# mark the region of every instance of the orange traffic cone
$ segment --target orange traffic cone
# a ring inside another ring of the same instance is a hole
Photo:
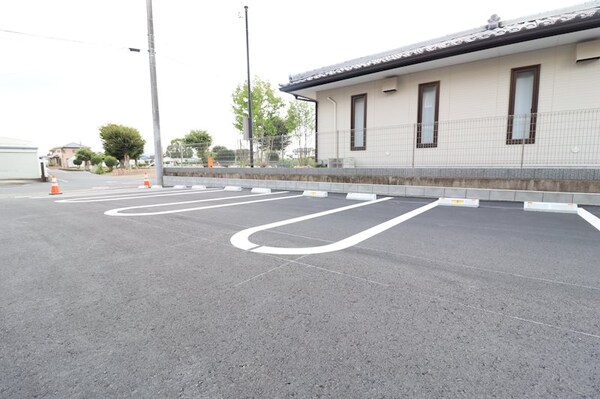
[[[145,173],[144,178],[144,187],[149,188],[151,188],[151,185],[149,180],[148,177],[147,173]]]
[[[57,180],[55,176],[52,176],[51,185],[51,189],[49,195],[53,195],[62,194],[62,192],[60,192],[59,186]]]

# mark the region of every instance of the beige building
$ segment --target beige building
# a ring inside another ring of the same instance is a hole
[[[70,143],[63,146],[59,147],[52,148],[48,156],[50,166],[54,166],[64,168],[73,167],[77,166],[72,162],[76,158],[75,154],[79,149],[84,148],[90,148],[77,143]]]
[[[282,91],[317,103],[317,161],[322,164],[364,167],[600,167],[600,0],[581,5],[506,22],[493,15],[484,27],[291,76],[289,82],[281,87]]]

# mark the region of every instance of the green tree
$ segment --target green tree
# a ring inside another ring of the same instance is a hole
[[[215,146],[212,150],[214,157],[215,161],[226,166],[235,162],[235,152],[223,146]]]
[[[79,168],[83,162],[84,161],[80,158],[77,158],[77,157],[73,160],[73,164],[74,164]]]
[[[130,159],[137,160],[143,153],[145,141],[141,136],[138,130],[134,128],[116,124],[106,124],[100,128],[100,136],[106,154],[113,156],[121,161],[121,164],[130,168]]]
[[[95,153],[91,158],[91,164],[95,166],[96,166],[95,174],[103,174],[104,170],[102,164],[104,160],[104,155],[99,153]]]
[[[184,158],[193,158],[193,148],[189,145],[186,144],[182,138],[174,138],[170,143],[165,152],[165,155],[172,158],[178,158],[182,160]]]
[[[197,156],[202,159],[203,163],[207,159],[207,155],[208,150],[212,143],[212,137],[207,131],[203,130],[192,130],[183,138],[183,142],[196,150]]]
[[[220,151],[225,150],[227,150],[227,147],[219,145],[215,146],[214,146],[211,151],[214,155],[215,154]]]
[[[82,161],[78,164],[84,163],[85,169],[89,171],[89,164],[94,154],[94,152],[88,148],[79,148],[75,154],[76,160],[78,160]]]
[[[239,150],[235,150],[235,155],[236,163],[238,163],[242,165],[247,165],[249,162],[249,149],[237,149]]]
[[[273,118],[273,124],[275,128],[276,135],[273,141],[272,145],[271,150],[276,151],[280,151],[282,159],[284,151],[291,143],[290,130],[289,130],[285,120],[278,115]]]
[[[91,164],[95,166],[96,165],[102,164],[103,160],[104,160],[104,156],[103,154],[95,153],[91,158]]]
[[[315,107],[305,101],[297,101],[291,102],[287,112],[285,123],[288,130],[297,141],[299,151],[299,155],[301,164],[308,160],[308,147],[313,148],[312,143],[308,143],[309,137],[312,137],[315,130]]]
[[[253,82],[251,95],[252,99],[253,139],[257,141],[258,146],[264,153],[268,153],[273,149],[274,141],[274,137],[281,133],[280,127],[277,119],[282,109],[285,105],[284,101],[276,95],[270,83],[255,77]],[[243,122],[248,116],[247,85],[247,81],[237,87],[232,95],[233,103],[232,107],[234,114],[234,127],[240,131],[243,131]],[[286,141],[280,141],[280,146]]]
[[[105,155],[104,160],[105,165],[109,168],[109,171],[112,171],[114,167],[118,164],[118,159],[110,155]]]

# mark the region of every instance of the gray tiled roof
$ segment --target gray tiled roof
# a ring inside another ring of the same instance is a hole
[[[50,152],[58,149],[67,148],[72,148],[76,149],[83,148],[91,148],[89,147],[78,143],[73,142],[60,146],[51,148]]]
[[[87,148],[87,147],[81,144],[73,142],[66,144],[58,148]]]
[[[487,39],[500,38],[506,38],[517,33],[536,30],[555,25],[573,23],[583,19],[598,19],[598,27],[600,27],[600,1],[598,0],[579,5],[507,21],[503,21],[496,27],[486,25],[478,28],[456,33],[439,38],[399,48],[381,53],[363,57],[340,63],[289,76],[289,82],[281,85],[283,91],[293,90],[294,86],[301,85],[305,87],[315,86],[333,77],[367,69],[378,66],[382,66],[426,54],[455,47],[459,47]]]

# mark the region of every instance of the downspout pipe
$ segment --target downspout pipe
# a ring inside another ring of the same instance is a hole
[[[331,97],[327,97],[328,101],[330,101],[333,105],[333,127],[335,135],[335,141],[336,159],[339,159],[339,133],[337,127],[337,102],[333,99]]]

